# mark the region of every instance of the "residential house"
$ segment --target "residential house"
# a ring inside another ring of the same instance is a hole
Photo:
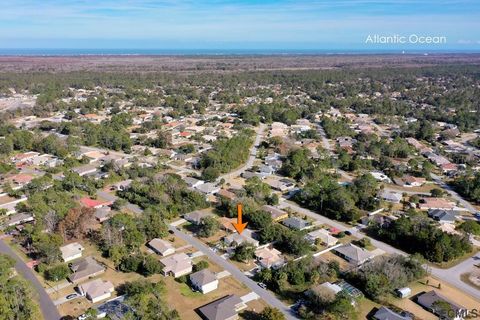
[[[67,278],[73,283],[78,283],[88,279],[96,276],[104,272],[105,272],[105,267],[98,263],[93,257],[90,256],[71,263],[70,267],[73,273]]]
[[[449,305],[451,309],[455,311],[455,313],[459,312],[464,310],[467,311],[467,309],[451,301],[434,290],[420,294],[417,298],[417,303],[426,309],[439,316],[443,315],[444,310],[440,309],[439,303]],[[461,319],[461,317],[455,317],[455,319]]]
[[[26,223],[35,221],[34,216],[31,214],[25,213],[21,212],[23,213],[18,213],[9,215],[3,222],[3,226],[10,227],[20,225]]]
[[[165,256],[175,253],[175,249],[171,243],[165,240],[157,238],[153,238],[148,244],[149,247],[158,254]]]
[[[74,242],[60,247],[61,255],[62,253],[62,258],[64,262],[68,262],[82,257],[82,253],[84,249],[84,247],[80,244],[76,242]]]
[[[268,175],[273,175],[271,174],[275,173],[275,169],[272,167],[268,165],[262,165],[261,167],[260,165],[259,171],[261,174]]]
[[[187,183],[188,186],[192,188],[196,188],[202,184],[206,183],[202,180],[197,179],[192,177],[186,177],[182,179]]]
[[[272,220],[277,222],[284,219],[288,218],[288,213],[282,210],[272,206],[268,205],[263,205],[262,208],[262,210],[270,214],[272,219]]]
[[[16,164],[28,162],[26,161],[30,160],[39,155],[39,154],[40,153],[31,151],[32,152],[21,153],[17,154],[11,158],[11,161]]]
[[[202,318],[206,320],[235,320],[239,319],[238,312],[246,308],[246,304],[238,296],[234,295],[228,295],[199,308],[198,311]]]
[[[388,191],[384,190],[381,194],[380,196],[382,200],[393,203],[400,203],[400,202],[402,199],[403,198],[401,193]]]
[[[189,276],[192,287],[204,294],[208,293],[217,289],[218,287],[219,281],[216,276],[213,272],[207,269],[202,270],[194,273]]]
[[[212,195],[219,192],[220,190],[222,188],[213,183],[204,183],[194,188],[201,192],[207,195]]]
[[[247,180],[254,177],[257,177],[261,179],[265,179],[265,176],[259,173],[257,173],[249,171],[246,171],[241,174],[241,177]]]
[[[184,215],[184,218],[188,221],[192,223],[197,225],[200,224],[202,219],[209,216],[213,216],[213,214],[208,212],[202,211],[194,211]]]
[[[399,180],[403,183],[401,185],[404,187],[419,187],[426,183],[426,179],[425,178],[410,176],[406,176]]]
[[[435,198],[432,197],[428,198],[422,198],[419,203],[418,206],[420,210],[440,209],[447,210],[451,210],[454,208],[454,204],[442,198]]]
[[[236,231],[235,227],[232,225],[237,222],[237,218],[220,217],[218,220],[218,221],[220,224],[221,229],[222,229],[229,232],[235,233]]]
[[[439,167],[441,168],[443,173],[446,174],[450,174],[458,171],[458,166],[456,164],[452,163],[445,163],[447,164],[443,164]]]
[[[225,189],[221,189],[216,195],[217,195],[217,197],[225,199],[230,201],[234,201],[236,198],[236,194]]]
[[[310,226],[310,222],[306,221],[308,220],[301,219],[297,217],[291,217],[282,221],[282,224],[292,229],[299,230],[303,230]]]
[[[97,172],[99,165],[97,164],[89,164],[81,166],[72,169],[72,171],[80,175],[80,176],[84,176],[89,174],[93,174]]]
[[[242,234],[237,233],[233,233],[223,238],[224,243],[228,245],[229,246],[235,246],[235,247],[244,243],[249,243],[256,247],[260,246],[259,245],[259,241],[256,240],[251,237],[247,236],[244,231]]]
[[[102,300],[110,298],[114,290],[113,284],[109,281],[104,281],[101,279],[96,279],[91,281],[84,283],[78,286],[80,293],[93,303],[96,303]]]
[[[413,318],[411,314],[405,312],[399,313],[397,313],[386,307],[383,306],[375,312],[372,317],[375,320],[412,320]]]
[[[376,180],[387,183],[392,183],[392,180],[386,175],[382,172],[376,171],[371,171],[370,173]]]
[[[309,242],[314,243],[318,238],[325,245],[329,247],[334,245],[338,243],[338,239],[330,234],[328,230],[324,229],[320,229],[311,232],[306,235],[305,237]]]
[[[95,209],[100,208],[104,206],[108,206],[112,204],[114,202],[112,201],[100,200],[92,199],[88,197],[84,197],[79,200],[79,201],[82,206]]]
[[[444,223],[455,224],[458,215],[458,211],[453,210],[435,209],[431,209],[429,210],[428,211],[428,216],[433,219],[441,223]]]
[[[103,206],[95,209],[95,217],[97,221],[101,223],[107,220],[111,217],[112,211],[110,207]]]
[[[255,252],[255,256],[257,260],[261,267],[266,268],[277,268],[284,264],[284,259],[281,255],[281,252],[275,248],[263,247],[264,248],[257,249]]]
[[[109,300],[95,308],[97,312],[97,318],[104,318],[108,316],[110,320],[120,320],[125,319],[126,314],[134,312],[132,308],[128,305],[124,303],[125,299],[125,295],[123,295]]]
[[[328,282],[324,282],[324,283],[314,286],[310,289],[305,292],[305,295],[308,296],[316,295],[316,294],[324,292],[330,292],[334,295],[335,295],[342,291],[343,289],[339,286],[336,284]]]
[[[171,255],[167,257],[160,260],[160,262],[164,265],[163,272],[164,276],[171,275],[175,278],[188,274],[192,272],[192,259],[184,253],[176,253],[178,254]]]
[[[283,192],[285,192],[293,190],[295,187],[295,183],[287,179],[281,179],[277,180],[267,180],[266,183],[274,189]]]
[[[128,180],[121,181],[112,185],[110,188],[112,190],[121,191],[125,190],[129,187],[132,182],[132,180],[130,179],[126,179]]]
[[[366,262],[374,257],[372,253],[363,248],[361,248],[355,245],[350,243],[350,244],[343,245],[332,250],[335,251],[334,252],[355,266],[359,266]]]
[[[389,215],[377,214],[370,214],[372,215],[365,216],[361,218],[361,220],[362,224],[367,226],[371,223],[375,223],[382,227],[382,228],[387,227],[391,224],[390,223],[398,219],[397,217]]]
[[[4,183],[8,183],[13,189],[17,189],[27,185],[30,181],[34,179],[36,177],[31,174],[18,173],[18,174],[13,175],[5,178],[2,182]]]

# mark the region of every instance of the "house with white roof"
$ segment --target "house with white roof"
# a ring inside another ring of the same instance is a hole
[[[68,262],[79,258],[82,257],[82,253],[84,249],[84,247],[80,244],[76,242],[74,242],[61,247],[60,248],[60,249],[64,262]]]

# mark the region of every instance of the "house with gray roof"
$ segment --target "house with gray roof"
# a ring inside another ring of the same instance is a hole
[[[198,311],[202,318],[206,320],[234,320],[238,319],[238,312],[246,308],[246,304],[236,295],[228,295],[199,308]]]
[[[190,275],[189,277],[192,287],[204,294],[216,290],[218,287],[219,281],[216,276],[213,272],[207,269],[203,269]]]
[[[98,263],[93,257],[90,256],[74,262],[70,266],[73,273],[67,278],[74,283],[78,283],[88,279],[96,276],[104,272],[105,272],[105,267]]]
[[[333,250],[336,254],[340,256],[352,264],[352,265],[359,266],[375,256],[370,252],[351,243],[336,248]]]
[[[402,314],[397,313],[386,307],[382,306],[372,317],[373,319],[378,320],[411,320],[413,319],[411,315],[405,312],[400,313]]]
[[[310,226],[310,223],[306,220],[301,219],[297,217],[291,217],[282,221],[282,224],[292,229],[299,230],[303,230]]]
[[[197,225],[200,224],[202,219],[209,216],[214,216],[211,213],[202,211],[194,211],[184,215],[184,218],[188,221],[192,223]]]
[[[428,211],[428,216],[433,219],[441,223],[448,223],[453,224],[455,223],[457,218],[458,212],[454,210],[433,209],[432,209]]]
[[[434,290],[421,294],[417,298],[417,303],[426,309],[439,316],[445,316],[445,312],[440,305],[449,305],[451,310],[454,310],[456,313],[464,310],[467,311],[467,309],[451,301]],[[461,317],[452,318],[457,319],[461,319]]]

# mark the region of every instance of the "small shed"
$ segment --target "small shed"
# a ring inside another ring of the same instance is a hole
[[[400,298],[405,298],[411,295],[411,289],[407,287],[403,287],[405,288],[399,288],[395,290],[396,295]]]

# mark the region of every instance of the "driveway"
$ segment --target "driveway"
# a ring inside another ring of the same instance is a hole
[[[13,250],[2,240],[0,240],[0,252],[7,255],[11,256],[16,261],[15,268],[20,275],[30,282],[33,288],[37,293],[38,298],[38,302],[44,319],[53,320],[57,320],[61,318],[60,314],[47,293],[33,272]]]
[[[223,268],[239,281],[248,287],[267,303],[272,306],[277,308],[285,315],[287,319],[298,319],[293,315],[291,313],[291,309],[278,299],[270,292],[259,287],[257,283],[246,276],[235,266],[214,253],[209,247],[197,239],[179,230],[174,227],[170,227],[176,236],[189,243],[198,250],[204,253],[210,260]]]

